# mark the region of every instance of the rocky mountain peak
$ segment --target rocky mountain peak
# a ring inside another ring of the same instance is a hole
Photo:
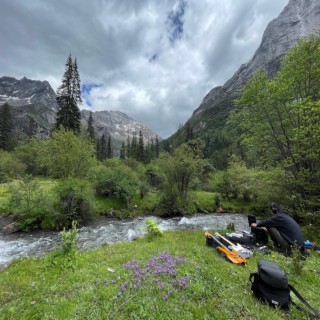
[[[12,77],[5,76],[0,78],[0,104],[7,102],[9,105],[17,107],[31,104],[40,103],[46,106],[52,110],[57,112],[56,94],[50,85],[48,81],[44,81],[32,80],[25,77],[19,80]]]
[[[243,64],[227,82],[221,87],[217,87],[211,90],[206,96],[198,108],[193,113],[193,117],[210,108],[214,108],[223,102],[231,101],[238,97],[244,83],[260,68],[265,69],[270,76],[279,70],[281,57],[296,43],[299,38],[304,38],[316,32],[320,29],[320,0],[291,0],[276,19],[272,20],[268,25],[263,35],[261,43],[254,55],[247,63]],[[225,104],[233,107],[229,102]]]

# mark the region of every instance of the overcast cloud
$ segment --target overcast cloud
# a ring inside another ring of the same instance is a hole
[[[94,111],[107,110],[119,110],[136,120],[142,121],[162,138],[166,138],[175,132],[180,124],[186,123],[209,90],[216,86],[224,84],[242,64],[250,59],[260,44],[263,32],[270,21],[278,16],[289,0],[285,0],[122,0],[0,0],[0,76],[12,76],[19,79],[24,76],[34,80],[48,80],[55,91],[60,84],[68,55],[76,56],[83,89],[83,108]]]

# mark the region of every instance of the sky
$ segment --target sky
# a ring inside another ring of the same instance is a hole
[[[20,79],[24,76],[33,80],[49,81],[55,91],[61,83],[68,54],[77,59],[81,82],[83,103],[79,108],[94,111],[110,110],[123,112],[135,120],[141,121],[161,138],[167,138],[189,119],[210,90],[225,83],[237,70],[241,64],[248,62],[260,44],[264,30],[269,22],[277,17],[289,0],[90,0],[0,0],[0,77],[9,76]]]

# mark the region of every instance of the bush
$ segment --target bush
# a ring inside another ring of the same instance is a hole
[[[89,140],[76,136],[72,131],[59,130],[61,131],[54,132],[52,138],[45,142],[38,159],[39,164],[47,168],[48,172],[52,177],[64,179],[69,178],[86,178],[90,168],[96,165],[94,146]]]
[[[102,195],[108,197],[112,197],[120,199],[126,202],[128,209],[132,199],[133,199],[136,193],[140,190],[141,184],[139,179],[137,175],[133,170],[119,162],[119,163],[112,167],[101,166],[95,169],[91,174],[96,179],[95,186],[96,191],[98,195]]]
[[[40,187],[37,181],[30,175],[26,175],[18,181],[13,182],[8,186],[9,200],[9,210],[17,215],[23,231],[28,231],[41,228],[48,225],[50,220],[52,221],[51,213],[49,210],[51,200],[45,196],[43,191]],[[47,221],[47,224],[43,224],[44,221]],[[51,223],[49,227],[52,227]]]
[[[55,208],[57,212],[57,221],[60,228],[66,227],[69,228],[72,226],[72,221],[76,221],[80,226],[86,223],[92,218],[93,212],[93,193],[92,186],[89,182],[85,180],[73,179],[62,180],[53,190],[57,197]]]
[[[21,175],[23,175],[26,169],[26,166],[13,155],[15,154],[0,150],[0,183],[4,183],[10,181],[10,179],[16,179]]]

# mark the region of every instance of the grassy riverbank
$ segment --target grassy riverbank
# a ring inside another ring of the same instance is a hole
[[[318,288],[320,287],[320,275],[311,270],[319,270],[320,256],[315,252],[304,262],[301,274],[295,272],[293,258],[286,258],[276,253],[264,254],[257,254],[249,262],[247,267],[239,267],[226,261],[213,249],[205,246],[205,238],[202,230],[192,231],[166,232],[163,237],[155,240],[139,239],[134,242],[108,245],[96,250],[77,254],[74,261],[53,253],[41,258],[32,258],[16,261],[6,268],[0,271],[0,319],[187,319],[303,319],[304,315],[293,307],[290,313],[273,309],[258,302],[250,292],[249,273],[257,270],[257,259],[264,259],[276,262],[288,273],[289,282],[297,288],[310,304],[319,310]]]

